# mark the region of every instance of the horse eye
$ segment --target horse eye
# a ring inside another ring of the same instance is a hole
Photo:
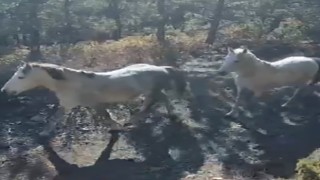
[[[239,60],[236,60],[233,62],[238,63],[239,63]]]
[[[18,77],[18,79],[23,79],[25,77],[20,77],[22,76]]]

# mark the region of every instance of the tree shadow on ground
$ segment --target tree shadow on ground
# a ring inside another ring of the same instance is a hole
[[[266,172],[274,176],[289,177],[294,174],[297,160],[306,156],[320,146],[318,126],[319,112],[317,108],[320,104],[316,97],[310,94],[302,95],[296,99],[294,104],[286,110],[279,108],[284,101],[285,95],[291,95],[289,90],[281,91],[269,98],[268,102],[248,96],[242,101],[247,101],[242,108],[243,110],[239,118],[235,119],[225,118],[224,114],[231,109],[230,105],[234,102],[232,92],[223,87],[229,86],[233,86],[232,81],[215,78],[214,84],[210,84],[207,78],[198,78],[191,78],[191,88],[195,95],[194,99],[189,106],[192,111],[193,119],[205,125],[206,129],[199,129],[196,133],[201,134],[202,139],[200,141],[201,145],[206,146],[206,153],[212,154],[216,154],[216,158],[224,164],[225,170],[232,169],[228,174],[233,174],[236,168],[242,175],[254,178],[259,178],[259,172]],[[210,91],[215,92],[213,96]]]
[[[151,123],[142,123],[139,129],[135,129],[129,134],[127,134],[128,142],[132,144],[136,149],[140,153],[146,158],[145,162],[153,166],[166,167],[169,171],[163,174],[160,174],[157,179],[164,179],[168,180],[179,179],[181,178],[183,172],[187,171],[190,173],[194,173],[203,165],[204,161],[204,156],[195,136],[191,129],[180,121],[171,121],[167,119],[163,118],[163,116],[160,116],[153,118]]]

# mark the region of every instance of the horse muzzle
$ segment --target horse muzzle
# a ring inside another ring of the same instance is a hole
[[[17,95],[18,94],[17,91],[9,91],[6,89],[2,88],[1,91],[1,92],[6,94],[9,95]]]
[[[228,72],[224,71],[219,70],[217,74],[223,76],[227,75],[227,73]]]

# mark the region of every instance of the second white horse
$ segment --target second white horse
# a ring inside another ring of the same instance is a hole
[[[240,48],[236,49],[228,48],[228,53],[223,63],[218,71],[222,75],[228,73],[233,73],[237,90],[236,100],[231,110],[225,115],[234,117],[238,116],[239,100],[243,89],[248,89],[252,91],[256,97],[261,96],[264,92],[275,88],[287,86],[300,86],[294,93],[282,106],[285,107],[292,101],[305,85],[313,85],[320,81],[320,58],[300,56],[293,56],[272,62],[265,61],[260,59],[246,48]]]

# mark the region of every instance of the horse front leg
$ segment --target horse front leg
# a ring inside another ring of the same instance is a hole
[[[160,101],[164,102],[169,118],[172,119],[172,120],[177,118],[177,117],[173,110],[174,110],[174,106],[171,104],[167,96],[164,92],[159,92],[159,94],[157,94],[157,99]]]
[[[228,117],[232,117],[235,118],[239,116],[239,109],[240,99],[242,95],[243,89],[241,86],[237,86],[237,93],[235,102],[232,107],[230,111],[224,116]]]
[[[76,108],[74,108],[66,112],[65,123],[66,128],[68,131],[66,133],[66,140],[65,147],[70,148],[71,148],[71,145],[74,139],[77,139],[78,137],[76,133],[76,118],[74,117],[75,109]]]
[[[93,113],[94,124],[95,123],[97,125],[102,125],[104,127],[110,127],[110,131],[118,130],[122,129],[122,125],[114,120],[113,119],[110,114],[106,109],[109,106],[105,104],[100,104],[95,106],[94,107],[95,113]]]
[[[58,107],[51,111],[53,112],[49,113],[48,120],[49,118],[48,125],[43,129],[44,130],[40,132],[40,136],[44,137],[48,137],[49,136],[55,132],[59,117],[63,117],[66,111],[65,110],[63,107],[58,105]]]

